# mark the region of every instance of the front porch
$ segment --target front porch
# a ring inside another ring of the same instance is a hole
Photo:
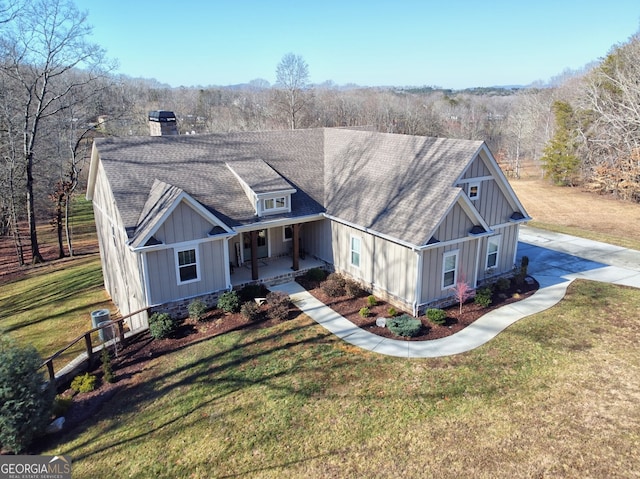
[[[313,268],[319,267],[322,268],[326,266],[325,262],[309,256],[299,259],[299,268],[296,272],[292,268],[292,256],[281,256],[283,257],[258,259],[258,268],[259,276],[257,280],[252,280],[252,268],[251,261],[247,261],[243,265],[233,268],[230,277],[233,288],[238,289],[247,284],[258,283],[263,283],[269,285],[283,283],[289,281]]]

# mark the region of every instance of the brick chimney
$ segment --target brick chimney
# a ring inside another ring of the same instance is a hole
[[[150,111],[148,119],[149,119],[150,135],[153,136],[179,135],[175,114],[171,111],[165,111],[161,110],[159,111]]]

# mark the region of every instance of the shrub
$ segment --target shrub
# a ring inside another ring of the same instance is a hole
[[[345,279],[345,292],[348,297],[352,298],[356,298],[364,295],[365,292],[361,285],[357,281],[350,279]]]
[[[336,297],[346,295],[345,286],[346,282],[338,273],[333,273],[328,276],[326,280],[321,283],[320,286],[324,293],[331,297]]]
[[[388,315],[391,317],[393,317],[397,315],[397,311],[394,307],[390,307],[388,310]]]
[[[500,278],[496,281],[495,286],[498,291],[503,292],[509,290],[511,286],[511,282],[509,278],[503,277],[504,278]]]
[[[254,301],[249,300],[243,303],[240,309],[240,313],[241,313],[243,317],[249,321],[255,321],[259,319],[261,314],[261,310],[258,304]]]
[[[474,299],[474,303],[484,308],[488,307],[492,301],[492,292],[491,288],[486,287],[480,289],[477,291]]]
[[[368,317],[370,314],[370,310],[368,307],[364,307],[359,310],[359,315],[364,318]]]
[[[2,334],[0,338],[0,445],[5,449],[15,453],[19,453],[28,447],[37,436],[44,431],[49,422],[55,394],[53,388],[49,387],[43,390],[44,379],[39,367],[43,361],[33,346],[21,346]]]
[[[86,373],[77,376],[72,380],[70,388],[79,393],[86,393],[95,390],[96,386],[96,376],[92,375],[88,373]]]
[[[149,331],[153,339],[163,339],[168,337],[176,331],[179,325],[179,323],[172,318],[170,314],[166,313],[154,313],[149,319]]]
[[[101,354],[101,367],[103,374],[103,380],[108,383],[112,383],[115,382],[115,377],[112,366],[110,353],[106,347],[103,347]]]
[[[290,300],[289,296],[281,292],[269,292],[266,298],[268,306],[267,314],[270,319],[274,320],[283,321],[288,319]]]
[[[514,278],[518,286],[522,286],[528,274],[528,268],[529,260],[528,256],[523,256],[521,259],[521,265],[516,269]]]
[[[377,300],[375,296],[373,295],[369,295],[367,298],[367,302],[369,306],[369,307],[373,307],[377,305]]]
[[[196,321],[200,321],[202,319],[203,315],[207,309],[207,305],[201,300],[195,298],[188,306],[189,318]]]
[[[52,415],[57,418],[57,417],[64,416],[71,406],[72,404],[72,397],[57,395],[54,400],[52,410]]]
[[[435,324],[441,325],[446,322],[447,314],[445,310],[434,308],[430,308],[426,310],[426,315],[429,321]]]
[[[307,280],[315,282],[319,282],[323,281],[326,277],[326,271],[320,268],[313,268],[308,271],[307,271],[305,275]]]
[[[267,293],[266,288],[261,284],[254,284],[256,283],[246,285],[240,290],[239,295],[240,300],[242,303],[254,300],[256,298],[261,297],[265,297]]]
[[[218,308],[228,313],[238,312],[240,307],[240,303],[238,295],[236,291],[229,291],[221,294],[217,302],[217,308]]]
[[[395,334],[404,337],[414,337],[418,335],[422,327],[421,321],[406,314],[404,314],[398,317],[387,319],[386,324],[387,328]]]

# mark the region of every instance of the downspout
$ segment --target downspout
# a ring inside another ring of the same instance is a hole
[[[232,237],[226,237],[224,240],[224,245],[223,252],[225,268],[224,267],[225,274],[225,278],[226,288],[231,291],[232,287],[230,276],[230,271],[229,248],[229,242]]]
[[[146,308],[147,307],[151,306],[149,295],[150,288],[148,266],[147,253],[142,251],[139,255],[140,259],[142,275],[143,275],[143,295]]]
[[[416,284],[414,301],[413,302],[413,316],[416,317],[418,316],[419,303],[419,299],[421,298],[423,278],[423,250],[415,250],[416,254],[416,260],[417,262],[416,267],[417,275],[415,284]]]
[[[483,238],[478,238],[475,242],[476,248],[476,257],[474,277],[474,283],[473,287],[477,289],[478,281],[479,263],[480,259],[481,243],[483,240]]]
[[[516,247],[514,248],[513,261],[513,265],[516,266],[517,264],[517,257],[519,238],[519,233],[520,225],[518,222],[516,225]]]

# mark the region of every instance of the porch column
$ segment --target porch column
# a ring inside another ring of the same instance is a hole
[[[292,237],[293,245],[293,251],[292,253],[293,257],[293,261],[292,268],[295,272],[299,270],[299,238],[300,224],[293,224],[292,229],[293,239]]]
[[[258,280],[259,276],[258,265],[257,250],[258,244],[257,246],[258,231],[250,231],[251,245],[251,262],[252,276],[252,280]]]

